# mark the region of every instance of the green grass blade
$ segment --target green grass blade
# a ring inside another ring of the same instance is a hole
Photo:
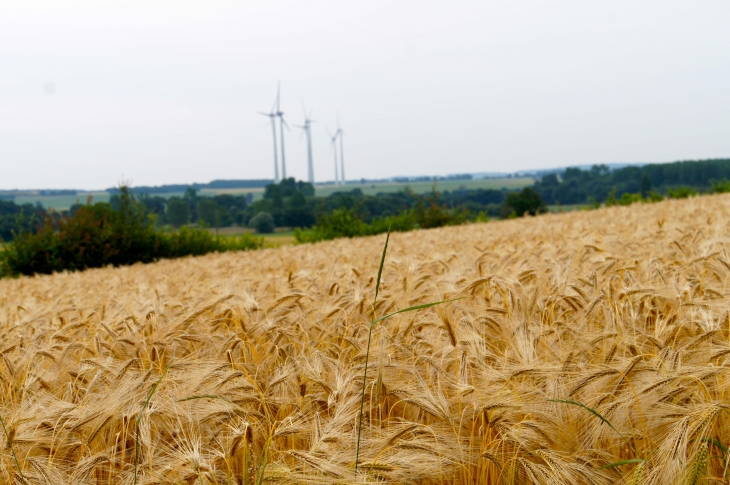
[[[384,266],[384,262],[387,250],[389,240],[390,230],[390,226],[389,226],[386,237],[386,239],[382,254],[378,272],[376,284],[374,303],[373,306],[377,303],[377,299],[379,292],[379,288],[381,280],[382,271]],[[373,312],[376,310],[373,308]]]
[[[616,467],[628,464],[637,463],[644,463],[645,460],[638,458],[634,458],[611,463],[598,468],[603,469],[615,467]]]
[[[577,401],[564,399],[550,399],[549,402],[557,402],[570,404],[581,407],[585,409],[597,417],[603,422],[605,423],[618,434],[623,438],[624,438],[622,434],[604,417],[597,411],[591,408],[584,404]]]
[[[26,484],[28,483],[22,473],[16,454],[5,425],[4,421],[0,415],[0,423],[1,423],[7,440],[8,446],[9,446],[19,474],[23,483]]]
[[[723,456],[727,455],[728,453],[728,448],[722,444],[719,440],[713,437],[707,437],[702,439],[702,441],[712,444],[718,448],[723,452]]]
[[[380,322],[398,314],[422,309],[427,308],[446,303],[460,300],[466,297],[462,297],[453,299],[436,302],[429,303],[410,307],[394,312],[374,320],[371,326],[373,326]]]
[[[365,365],[363,376],[363,381],[361,395],[361,402],[358,421],[355,467],[355,475],[357,478],[357,474],[359,459],[359,453],[361,438],[362,423],[367,376],[367,372],[369,361],[369,350],[371,345],[372,331],[375,325],[384,320],[398,314],[422,309],[449,302],[456,301],[463,298],[442,301],[423,304],[410,307],[397,311],[379,318],[375,319],[375,306],[377,299],[389,238],[390,232],[390,227],[389,227],[380,263],[376,285],[376,290],[373,305],[373,320],[369,328],[368,339],[366,350]]]
[[[361,397],[361,404],[359,412],[358,427],[358,434],[356,448],[355,475],[357,478],[357,471],[359,459],[359,453],[361,438],[362,420],[366,387],[367,371],[369,360],[369,351],[371,343],[373,325],[372,322],[369,328],[368,339],[366,350],[366,356]],[[390,226],[388,229],[379,267],[376,284],[375,295],[373,305],[373,318],[375,318],[375,311],[383,267],[388,245],[390,232]]]
[[[599,412],[592,408],[591,408],[584,404],[577,401],[565,399],[551,399],[547,402],[556,402],[569,404],[581,407],[597,417],[606,424],[620,436],[634,452],[635,454],[639,455],[637,451],[631,442],[620,432],[611,424],[609,420],[602,416]],[[645,461],[642,458],[641,461]]]

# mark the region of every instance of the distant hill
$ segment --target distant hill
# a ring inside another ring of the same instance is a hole
[[[175,192],[184,192],[187,188],[191,187],[197,190],[206,189],[223,189],[246,188],[262,188],[274,181],[270,179],[227,180],[218,179],[207,183],[175,184],[170,184],[155,186],[137,186],[133,187],[132,192],[139,193],[157,194]],[[107,188],[106,191],[110,193],[118,193],[118,189],[116,187],[112,188]]]

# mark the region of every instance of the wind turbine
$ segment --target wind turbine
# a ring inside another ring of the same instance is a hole
[[[272,108],[271,112],[267,113],[258,111],[258,113],[262,115],[267,116],[270,118],[272,126],[273,141],[274,153],[274,159],[275,177],[274,182],[279,184],[279,176],[278,161],[277,146],[276,123],[276,117],[277,115],[274,109],[275,104]],[[277,97],[277,103],[278,101],[278,95]]]
[[[311,123],[315,121],[310,119],[311,111],[308,116],[307,112],[302,102],[302,107],[304,114],[305,120],[303,125],[297,125],[298,127],[304,129],[303,134],[305,134],[307,138],[308,160],[308,180],[310,184],[314,184],[314,178],[313,161],[312,152],[311,129]]]
[[[340,162],[341,168],[340,172],[341,176],[341,184],[344,185],[346,184],[345,173],[344,160],[343,143],[343,139],[344,131],[340,128],[339,119],[339,115],[337,115],[337,124],[338,128],[335,136],[339,136],[340,148]]]
[[[337,149],[337,139],[339,131],[333,135],[327,128],[327,132],[331,139],[331,151],[333,151],[334,155],[335,182],[334,180],[335,185],[339,184],[338,164]]]
[[[288,124],[284,120],[283,116],[284,114],[280,108],[280,84],[279,82],[277,92],[276,111],[275,115],[279,118],[280,122],[281,146],[282,170],[282,178],[285,179],[287,178],[286,170],[285,157],[284,132],[285,125],[288,131],[289,129]]]

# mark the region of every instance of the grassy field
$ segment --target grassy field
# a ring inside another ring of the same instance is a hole
[[[413,182],[409,183],[356,184],[344,186],[326,185],[316,187],[316,194],[320,196],[326,196],[337,191],[348,190],[356,188],[360,188],[365,194],[374,195],[380,192],[396,192],[407,187],[417,193],[426,193],[431,191],[433,187],[433,182]],[[499,189],[506,188],[510,189],[521,188],[530,185],[535,181],[531,178],[526,177],[516,178],[484,179],[468,180],[438,181],[436,185],[437,190],[442,191],[448,190],[451,191],[462,188],[471,189]]]
[[[277,247],[294,244],[296,242],[293,231],[289,228],[281,227],[283,228],[276,228],[274,233],[260,235],[263,237],[267,247]],[[219,234],[229,236],[234,236],[240,234],[249,233],[253,234],[255,232],[252,228],[230,227],[221,228],[216,231],[215,229],[208,229]]]
[[[84,204],[87,202],[89,196],[92,196],[92,202],[108,202],[110,197],[109,193],[105,192],[94,192],[90,193],[80,193],[79,195],[71,196],[63,195],[59,196],[49,195],[40,195],[18,196],[13,200],[18,204],[23,204],[28,203],[35,204],[39,202],[46,208],[52,208],[58,210],[68,210],[74,204],[78,202]]]
[[[532,217],[391,235],[376,304],[375,289],[385,236],[333,241],[46,276],[0,280],[0,412],[5,430],[0,445],[0,483],[169,484],[344,484],[348,483],[469,484],[727,484],[730,437],[730,194]],[[449,303],[395,316],[372,327],[358,469],[354,470],[368,333],[372,319],[412,305],[457,298]]]
[[[326,196],[336,191],[349,190],[359,187],[364,193],[373,195],[379,192],[395,192],[409,186],[416,193],[425,193],[431,191],[433,182],[415,182],[410,184],[392,183],[370,184],[362,185],[358,184],[345,186],[321,185],[316,185],[316,196]],[[439,181],[437,185],[438,190],[456,190],[463,186],[469,189],[482,188],[486,189],[519,188],[533,184],[533,179],[525,177],[521,178],[511,178],[447,181]],[[106,192],[94,192],[92,193],[85,193],[75,196],[20,196],[15,198],[15,202],[19,204],[40,202],[46,208],[52,207],[57,210],[68,210],[75,202],[85,203],[90,194],[95,202],[108,202],[110,195]],[[203,196],[210,196],[227,193],[236,195],[252,193],[255,201],[263,196],[264,188],[244,189],[203,189],[198,192]],[[173,192],[162,194],[156,194],[167,198],[175,196],[182,196],[183,192]]]
[[[419,194],[430,192],[433,187],[433,182],[412,182],[408,183],[349,184],[343,187],[329,184],[315,186],[317,196],[327,196],[335,192],[358,188],[368,195],[374,195],[381,192],[395,192],[408,188]],[[500,178],[486,179],[441,181],[437,181],[437,190],[457,190],[461,188],[472,189],[500,189],[504,188],[513,189],[521,188],[532,184],[535,180],[526,176],[517,178]],[[213,195],[221,193],[238,194],[252,193],[255,201],[263,196],[264,188],[258,189],[233,189],[211,190],[207,189],[200,191],[201,195]]]

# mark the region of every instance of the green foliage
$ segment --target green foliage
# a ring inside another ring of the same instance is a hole
[[[511,209],[518,216],[522,216],[526,214],[535,215],[545,212],[547,208],[540,195],[540,194],[530,187],[526,187],[519,192],[514,192],[508,193],[505,199],[505,206]]]
[[[190,205],[187,201],[178,197],[171,197],[167,203],[167,221],[174,227],[179,227],[188,224],[190,221]]]
[[[314,242],[333,239],[343,237],[352,237],[366,235],[366,225],[357,214],[354,209],[342,208],[334,210],[331,214],[324,215],[314,228],[306,231],[297,229],[294,232],[295,239],[300,243]]]
[[[618,204],[623,206],[627,206],[637,202],[643,202],[642,194],[635,193],[629,193],[627,192],[622,194],[621,198],[618,200]]]
[[[261,234],[265,234],[274,232],[275,227],[274,220],[271,214],[267,212],[260,212],[250,220],[250,225],[255,228],[256,232]]]
[[[712,189],[712,193],[726,193],[730,192],[730,180],[726,179],[723,179],[719,181],[711,180],[710,182]]]
[[[484,223],[489,222],[489,218],[486,213],[485,211],[480,211],[477,215],[474,221],[475,222],[480,223]]]
[[[200,199],[198,205],[198,222],[201,226],[216,227],[214,228],[224,227],[232,226],[232,217],[229,212],[219,205],[219,203],[213,198],[206,197]]]
[[[641,177],[640,186],[640,194],[642,198],[646,198],[648,194],[652,189],[652,185],[651,180],[647,173],[643,173]]]
[[[191,255],[201,255],[213,252],[222,252],[240,250],[250,250],[263,247],[263,240],[250,234],[244,234],[233,237],[218,236],[208,231],[195,228],[184,227],[177,231],[162,233],[164,247],[160,257],[171,258],[176,258]]]
[[[614,187],[609,193],[606,199],[605,203],[606,207],[609,207],[618,205],[619,203],[618,199],[616,197],[616,188]]]
[[[604,165],[596,165],[588,170],[573,168],[566,169],[560,174],[554,173],[546,175],[532,187],[539,193],[547,204],[581,204],[591,196],[600,202],[605,202],[612,188],[616,189],[616,199],[620,198],[623,193],[640,193],[645,200],[652,189],[662,194],[670,187],[683,185],[692,187],[699,192],[710,189],[714,180],[730,180],[730,159],[688,161],[638,166],[629,166],[612,170]]]
[[[669,198],[676,199],[682,199],[694,196],[698,194],[698,191],[692,187],[684,185],[686,186],[681,186],[667,189],[668,194]]]
[[[440,227],[448,225],[456,225],[465,222],[466,216],[463,211],[454,210],[450,210],[444,205],[440,204],[440,194],[434,190],[430,197],[417,200],[416,206],[414,212],[414,217],[420,228],[431,228]]]
[[[41,208],[29,203],[19,205],[12,201],[8,201],[0,199],[0,241],[8,241],[12,239],[15,232],[22,231],[29,231],[46,216],[46,212]]]
[[[405,210],[396,215],[372,219],[370,223],[363,221],[354,208],[342,208],[322,217],[316,226],[310,230],[295,229],[294,234],[297,243],[307,243],[346,237],[354,237],[372,235],[390,232],[406,232],[420,228],[419,217],[415,209]],[[439,220],[446,224],[457,222],[461,223],[464,219],[464,215],[459,213],[455,215],[446,210],[447,218],[440,215],[429,220],[432,224],[434,220]]]
[[[218,237],[205,230],[185,228],[178,232],[158,232],[151,222],[153,218],[145,214],[144,206],[135,199],[127,187],[121,187],[116,210],[108,203],[88,204],[78,209],[73,216],[67,215],[54,219],[46,218],[43,225],[34,233],[29,231],[20,232],[0,253],[0,274],[7,275],[49,273],[67,270],[79,270],[110,265],[118,266],[140,262],[148,263],[159,259],[201,254],[213,251],[224,251],[262,247],[263,241],[248,235],[235,238]]]
[[[645,197],[645,202],[659,202],[663,200],[664,200],[664,198],[661,194],[657,192],[652,190],[653,191],[649,191]]]

